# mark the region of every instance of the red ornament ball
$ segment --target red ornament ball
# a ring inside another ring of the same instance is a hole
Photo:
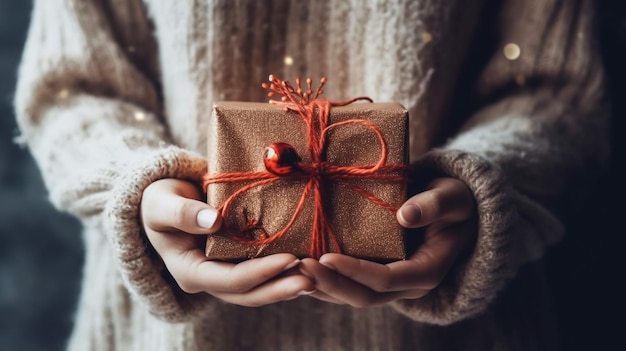
[[[266,170],[271,173],[280,176],[286,176],[298,171],[298,165],[302,160],[293,146],[289,144],[281,142],[270,144],[265,150],[263,159]]]

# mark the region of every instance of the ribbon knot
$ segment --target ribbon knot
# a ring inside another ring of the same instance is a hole
[[[306,179],[304,187],[296,208],[289,221],[282,229],[272,235],[268,235],[256,219],[248,219],[244,209],[242,211],[244,225],[237,232],[226,226],[226,233],[239,242],[255,245],[265,245],[280,239],[289,231],[304,207],[307,198],[312,194],[315,206],[313,211],[310,257],[318,258],[328,251],[342,252],[341,246],[323,206],[325,194],[322,184],[325,180],[332,180],[361,195],[378,205],[393,212],[398,211],[396,207],[381,199],[364,189],[351,183],[354,179],[375,179],[380,181],[401,182],[408,182],[406,175],[409,166],[398,164],[386,164],[387,154],[387,145],[381,131],[370,121],[359,119],[346,120],[329,125],[329,116],[331,108],[335,106],[344,106],[360,100],[373,101],[365,96],[342,102],[336,102],[317,98],[323,93],[322,89],[327,79],[322,77],[320,85],[313,94],[310,78],[306,80],[307,86],[306,91],[302,89],[300,79],[296,79],[296,88],[289,83],[270,75],[270,84],[263,83],[262,87],[269,90],[268,96],[281,95],[281,101],[270,100],[270,103],[282,108],[287,112],[295,112],[306,125],[308,133],[308,149],[312,163],[303,163],[294,148],[284,143],[276,143],[267,148],[263,158],[267,171],[257,172],[237,172],[206,176],[204,180],[205,193],[210,183],[253,181],[243,186],[228,197],[218,210],[225,217],[231,205],[237,197],[251,189],[280,181],[288,181],[292,179]],[[362,126],[371,130],[377,137],[381,147],[381,153],[377,163],[373,165],[339,166],[327,161],[325,157],[329,132],[333,129],[351,124]]]
[[[328,173],[328,170],[331,164],[327,161],[323,161],[325,162],[320,162],[312,163],[311,166],[311,170],[306,173],[308,173],[312,176],[318,176],[316,177],[322,176]]]

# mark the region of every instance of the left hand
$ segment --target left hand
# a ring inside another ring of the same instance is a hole
[[[381,264],[334,253],[325,254],[318,261],[310,258],[302,260],[299,271],[315,280],[316,290],[311,296],[325,301],[357,307],[366,307],[382,304],[399,299],[415,299],[423,297],[440,284],[456,261],[474,245],[477,235],[477,218],[475,201],[469,188],[462,182],[454,178],[437,178],[430,183],[425,190],[406,201],[397,212],[397,220],[405,228],[423,228],[423,241],[417,250],[408,259],[387,264]]]
[[[208,260],[204,253],[204,237],[218,230],[222,220],[216,211],[204,202],[196,184],[180,179],[161,179],[152,183],[143,191],[141,205],[141,221],[149,241],[180,289],[189,294],[207,293],[228,303],[251,307],[256,307],[296,298],[314,290],[313,281],[307,277],[293,272],[299,261],[295,256],[287,253],[276,254],[244,261],[238,264]]]

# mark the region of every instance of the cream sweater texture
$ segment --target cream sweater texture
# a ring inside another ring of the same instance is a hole
[[[564,236],[561,218],[603,168],[608,156],[608,123],[602,62],[596,49],[593,0],[504,0],[500,1],[422,0],[237,1],[225,0],[36,0],[16,90],[15,107],[22,138],[38,163],[50,197],[57,209],[76,215],[83,223],[86,254],[82,295],[76,312],[74,333],[68,343],[68,350],[534,350],[557,350],[540,260],[550,247]],[[385,306],[358,309],[328,304],[307,297],[254,309],[227,304],[205,294],[187,295],[176,286],[142,232],[138,211],[143,189],[155,180],[172,177],[199,182],[206,169],[206,127],[214,101],[266,101],[261,84],[271,72],[291,81],[297,77],[330,78],[324,96],[337,100],[366,95],[378,102],[393,101],[403,104],[410,112],[410,157],[424,175],[457,177],[466,183],[475,194],[479,217],[479,236],[470,257],[455,265],[441,285],[423,299],[398,301]],[[511,42],[521,51],[504,54],[503,48]]]

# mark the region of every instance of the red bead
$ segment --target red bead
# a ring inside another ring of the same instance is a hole
[[[264,156],[264,164],[267,171],[279,176],[284,176],[292,174],[298,170],[298,163],[302,161],[294,147],[286,143],[279,142],[272,144],[265,149]]]

